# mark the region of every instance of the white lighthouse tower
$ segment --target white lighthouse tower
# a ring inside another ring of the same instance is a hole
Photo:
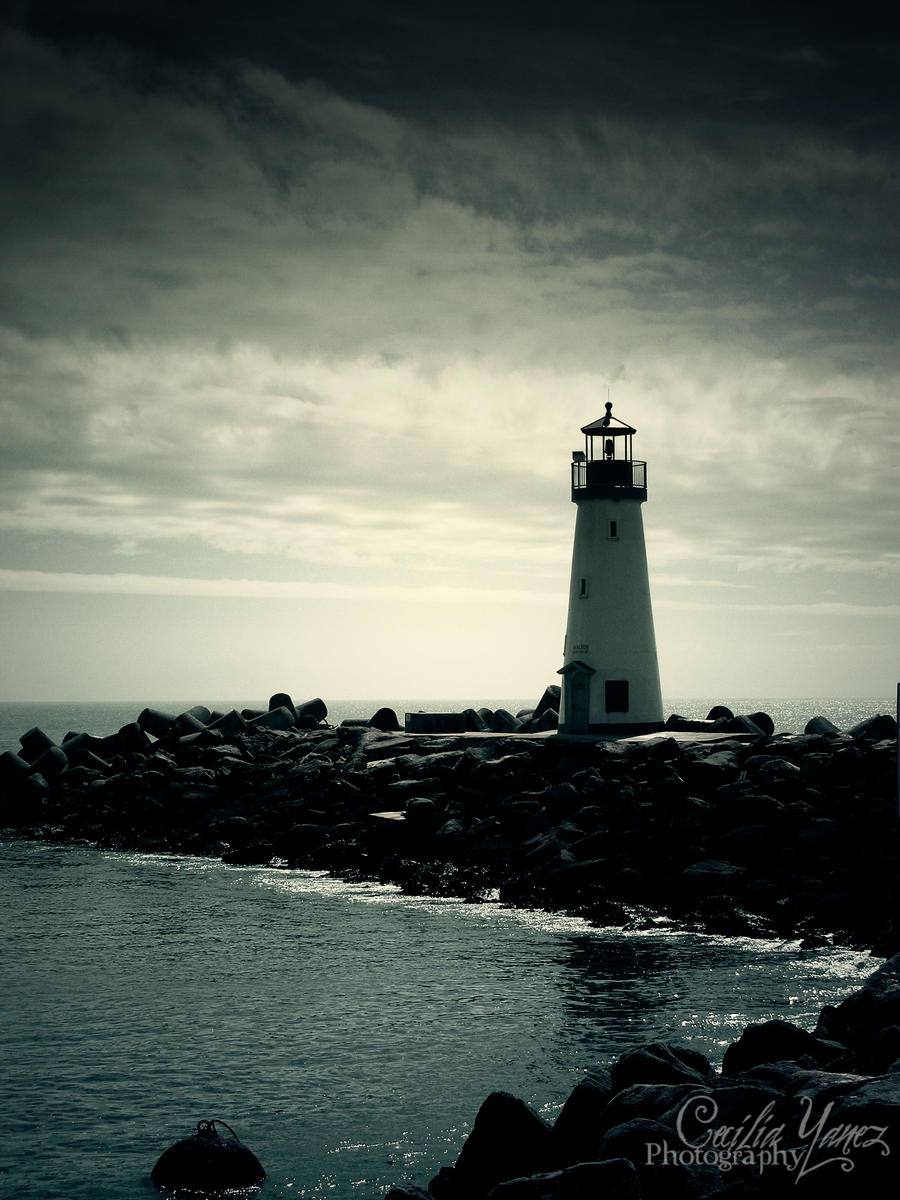
[[[577,508],[562,679],[559,729],[564,733],[637,733],[662,729],[662,706],[641,507],[646,498],[646,463],[632,459],[632,439],[637,430],[612,416],[612,404],[607,402],[605,416],[582,428],[586,450],[572,453],[572,499]]]

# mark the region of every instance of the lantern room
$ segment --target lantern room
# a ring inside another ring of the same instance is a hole
[[[645,501],[647,497],[646,478],[646,462],[633,460],[632,439],[637,429],[612,416],[612,402],[606,402],[604,416],[582,428],[581,432],[585,435],[585,449],[573,451],[571,468],[572,502],[590,499],[634,499]]]

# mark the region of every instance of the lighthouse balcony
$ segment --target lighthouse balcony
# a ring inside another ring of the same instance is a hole
[[[636,499],[642,501],[647,500],[646,461],[605,459],[593,461],[572,461],[572,501],[598,498],[605,499]]]

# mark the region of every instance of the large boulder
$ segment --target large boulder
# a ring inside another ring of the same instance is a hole
[[[846,1055],[846,1047],[838,1043],[819,1037],[783,1019],[775,1019],[766,1022],[748,1025],[739,1039],[727,1048],[723,1057],[722,1074],[728,1076],[736,1076],[761,1064],[809,1059],[818,1067],[825,1067]]]
[[[438,1200],[481,1200],[499,1182],[543,1173],[555,1167],[550,1127],[520,1100],[505,1092],[493,1092],[481,1105],[472,1130],[465,1142],[453,1168],[442,1172],[428,1187]]]
[[[554,1155],[562,1164],[569,1165],[596,1159],[602,1139],[601,1116],[612,1093],[611,1079],[607,1072],[600,1075],[590,1075],[578,1083],[567,1099],[555,1121],[551,1132]]]
[[[405,823],[410,836],[416,838],[430,838],[435,832],[438,809],[435,802],[431,797],[414,796],[407,801],[405,813]]]
[[[900,1024],[900,953],[885,961],[867,980],[862,988],[852,994],[836,1007],[827,1006],[822,1011],[815,1033],[827,1039],[840,1041],[864,1057],[868,1054],[876,1035],[887,1027]]]
[[[681,1084],[685,1083],[706,1084],[714,1077],[714,1070],[706,1057],[700,1053],[683,1046],[656,1042],[636,1049],[621,1056],[610,1070],[612,1092],[617,1093],[636,1084]]]
[[[704,1200],[709,1194],[721,1189],[721,1179],[717,1167],[701,1163],[688,1165],[664,1160],[667,1151],[679,1152],[683,1147],[672,1128],[655,1120],[639,1118],[611,1128],[604,1137],[601,1153],[603,1158],[612,1159],[623,1158],[632,1162],[637,1170],[643,1200]]]
[[[560,1171],[506,1182],[497,1185],[489,1194],[489,1200],[643,1200],[638,1174],[633,1163],[622,1157],[601,1161],[586,1161]]]

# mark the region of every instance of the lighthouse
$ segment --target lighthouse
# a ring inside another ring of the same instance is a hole
[[[586,448],[573,452],[571,467],[571,497],[577,508],[571,572],[560,708],[560,732],[622,734],[648,732],[662,728],[662,706],[641,507],[647,497],[646,462],[634,460],[631,446],[636,429],[612,416],[612,404],[607,402],[605,416],[583,427]]]

